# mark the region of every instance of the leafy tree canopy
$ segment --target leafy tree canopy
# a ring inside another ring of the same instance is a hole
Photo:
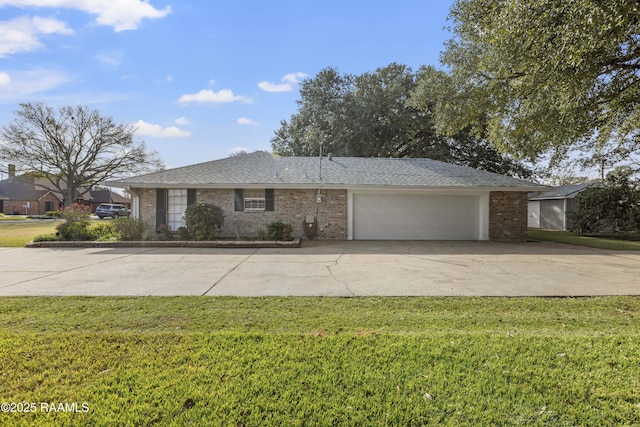
[[[435,119],[438,129],[451,135],[470,126],[474,135],[484,135],[500,150],[520,158],[537,159],[541,154],[552,153],[559,160],[573,150],[582,153],[585,161],[602,162],[605,157],[617,161],[627,159],[638,153],[640,116],[640,4],[635,0],[613,0],[603,1],[581,0],[458,0],[450,10],[453,36],[440,58],[448,73],[427,72],[417,91],[418,103],[436,85],[442,89],[432,101],[436,100]]]
[[[619,167],[608,173],[603,186],[589,188],[579,194],[576,198],[576,210],[569,213],[577,231],[584,233],[607,231],[623,232],[640,230],[640,181],[632,179],[633,170],[627,167]]]
[[[331,67],[320,71],[315,77],[305,79],[300,86],[300,98],[297,102],[299,111],[291,117],[289,121],[283,120],[271,141],[274,154],[312,156],[322,152],[342,156],[387,157],[425,157],[528,178],[532,171],[507,156],[501,155],[487,141],[464,130],[449,136],[438,134],[435,127],[431,104],[428,99],[415,103],[409,102],[412,94],[426,69],[415,72],[407,66],[393,63],[385,67],[358,75],[343,74]]]
[[[19,165],[24,170],[28,170],[50,181],[51,187],[64,195],[65,206],[70,206],[76,198],[89,191],[92,186],[109,179],[124,175],[159,169],[163,166],[156,153],[147,151],[144,143],[136,143],[133,139],[134,128],[125,124],[116,124],[111,118],[102,116],[98,111],[82,106],[73,107],[67,106],[60,107],[57,111],[40,103],[23,103],[15,113],[15,120],[0,130],[0,159]]]

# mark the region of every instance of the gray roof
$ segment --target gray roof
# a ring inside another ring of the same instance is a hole
[[[407,158],[396,159],[390,158],[338,157],[320,159],[319,157],[282,157],[264,151],[248,154],[112,181],[105,184],[116,187],[177,188],[231,188],[241,186],[245,188],[262,186],[272,188],[365,188],[395,187],[412,188],[459,188],[466,189],[482,187],[497,188],[507,191],[541,191],[548,187],[507,176],[429,159]]]
[[[47,194],[50,190],[39,188],[37,188],[33,181],[25,179],[12,177],[8,179],[0,181],[0,193],[5,197],[0,197],[5,200],[12,200],[29,201],[38,200]]]
[[[602,185],[600,182],[586,182],[588,183],[574,184],[561,186],[553,189],[552,190],[539,193],[536,193],[529,197],[529,200],[537,200],[560,199],[569,199],[574,198],[581,192],[588,188],[593,187],[598,187]]]

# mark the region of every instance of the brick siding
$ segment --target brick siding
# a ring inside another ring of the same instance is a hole
[[[27,213],[30,215],[44,215],[46,212],[46,202],[50,202],[54,210],[58,209],[60,200],[51,193],[48,193],[39,200],[3,200],[3,214],[15,214],[24,215]],[[28,201],[30,204],[30,209],[25,209],[24,207]]]
[[[317,239],[347,240],[347,190],[320,190],[321,202],[317,202],[317,190],[274,190],[274,211],[252,212],[234,211],[234,189],[197,189],[197,202],[211,203],[222,208],[225,214],[225,223],[217,235],[223,238],[254,238],[258,235],[258,230],[263,229],[270,223],[279,220],[292,226],[292,236],[304,238],[303,221],[307,215],[313,215],[318,221],[317,234]],[[133,192],[139,196],[139,204],[140,216],[151,228],[155,227],[156,217],[156,189],[134,189]]]
[[[347,190],[320,190],[321,202],[317,203],[317,190],[274,190],[274,211],[254,212],[234,212],[234,189],[197,189],[197,202],[211,203],[222,208],[225,214],[225,222],[218,235],[224,238],[255,238],[260,230],[270,223],[278,220],[292,225],[292,236],[304,238],[303,221],[308,214],[316,217],[318,224],[317,238],[323,240],[347,240]],[[516,241],[527,241],[527,192],[491,192],[489,203],[489,240]],[[154,230],[156,219],[156,189],[134,189],[133,192],[139,196],[140,217]]]
[[[528,202],[527,193],[523,192],[491,192],[489,203],[489,239],[501,241],[518,241],[523,242],[527,240],[527,213]]]

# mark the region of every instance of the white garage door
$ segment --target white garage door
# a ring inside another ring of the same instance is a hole
[[[357,240],[479,240],[479,196],[421,195],[365,194],[353,194],[353,238]]]

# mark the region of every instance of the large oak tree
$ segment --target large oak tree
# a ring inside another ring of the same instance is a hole
[[[291,117],[289,121],[283,120],[271,141],[273,152],[282,155],[302,155],[311,156],[329,152],[339,156],[391,157],[424,157],[528,178],[532,171],[507,156],[499,154],[490,144],[464,130],[449,137],[436,132],[430,101],[415,103],[408,102],[424,70],[415,73],[407,66],[393,63],[385,67],[358,75],[344,74],[330,67],[320,71],[315,77],[305,79],[300,86],[300,98],[297,102],[299,111]]]
[[[103,116],[97,111],[84,106],[71,107],[67,106],[60,107],[57,111],[40,103],[22,103],[13,122],[3,127],[0,132],[0,159],[17,164],[21,169],[37,173],[49,180],[50,188],[63,194],[65,206],[71,205],[77,198],[90,190],[92,186],[108,179],[161,168],[162,164],[155,153],[147,150],[143,142],[135,142],[133,136],[135,129],[129,124],[116,124],[112,118]]]
[[[435,111],[436,125],[440,131],[452,134],[470,126],[476,134],[484,134],[496,147],[515,156],[534,160],[545,154],[552,154],[559,160],[572,151],[580,153],[587,163],[613,163],[637,155],[640,141],[640,3],[636,0],[457,0],[450,11],[453,36],[440,58],[447,71],[446,77],[432,70],[418,87],[417,97],[425,96],[435,84],[443,88],[438,94]]]

